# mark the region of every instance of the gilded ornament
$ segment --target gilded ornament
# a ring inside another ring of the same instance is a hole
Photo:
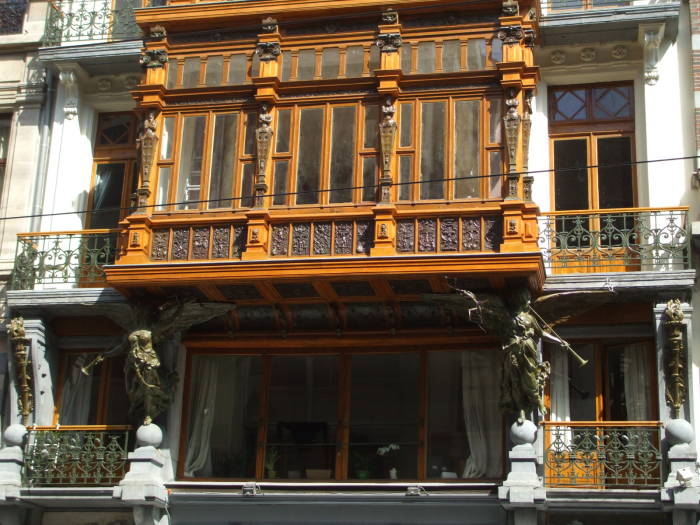
[[[667,378],[666,383],[666,402],[671,407],[674,419],[680,418],[683,405],[686,400],[685,367],[685,351],[683,337],[684,314],[680,299],[673,299],[668,302],[664,312],[666,333],[668,341],[668,351],[666,371]]]
[[[382,107],[383,118],[379,125],[380,138],[382,153],[382,173],[380,181],[380,201],[385,203],[390,201],[390,190],[393,180],[391,168],[394,152],[397,128],[397,123],[394,118],[396,110],[391,98],[387,96]]]
[[[267,105],[262,105],[259,117],[259,125],[255,132],[256,141],[257,163],[257,176],[254,189],[255,193],[255,207],[264,207],[264,197],[267,191],[266,174],[268,157],[271,149],[271,144],[274,132],[271,126],[272,118]]]
[[[26,336],[26,332],[24,326],[24,321],[22,317],[16,317],[11,319],[10,323],[7,327],[9,337],[14,358],[14,369],[17,384],[18,394],[18,405],[21,416],[22,425],[27,426],[30,424],[30,418],[33,408],[33,396],[32,391],[34,387],[33,378],[31,372],[30,345],[30,341]]]

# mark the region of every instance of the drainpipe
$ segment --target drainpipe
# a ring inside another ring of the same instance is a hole
[[[39,151],[32,204],[32,216],[29,231],[34,232],[40,229],[41,222],[44,205],[44,197],[46,185],[50,143],[50,138],[53,126],[53,112],[56,99],[55,78],[53,74],[47,70],[46,88],[46,102],[42,106],[40,117],[40,127],[41,125]]]

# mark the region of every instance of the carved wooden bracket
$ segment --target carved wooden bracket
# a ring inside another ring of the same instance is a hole
[[[505,130],[505,134],[508,157],[508,182],[507,199],[518,199],[518,186],[519,176],[517,172],[517,147],[520,134],[520,126],[522,118],[518,110],[519,102],[517,96],[517,90],[514,88],[509,88],[505,103],[506,108],[506,113],[503,119]]]
[[[255,132],[256,139],[257,167],[256,181],[254,190],[255,194],[254,206],[259,208],[264,206],[264,197],[268,189],[266,181],[267,162],[271,148],[271,144],[274,132],[271,126],[272,116],[269,112],[267,105],[262,105],[259,117],[259,125]]]
[[[160,49],[149,49],[144,51],[140,58],[140,63],[142,67],[149,68],[162,68],[169,61],[167,51]]]
[[[666,401],[672,410],[673,418],[679,418],[682,407],[686,400],[685,369],[685,361],[683,335],[684,313],[679,299],[669,300],[664,313],[666,319],[664,323],[668,340],[669,350],[667,359],[666,380]]]
[[[397,52],[399,47],[401,47],[402,43],[402,39],[400,33],[382,33],[377,36],[376,45],[380,48],[381,52],[386,53]]]
[[[26,336],[24,325],[23,317],[17,317],[12,319],[10,324],[7,327],[15,361],[15,374],[19,393],[18,402],[22,420],[22,424],[27,427],[30,423],[30,417],[33,407],[33,380],[31,374],[29,351],[30,347],[30,341]]]
[[[280,45],[279,42],[258,42],[256,46],[255,53],[259,56],[261,61],[270,61],[275,60],[281,53]]]
[[[397,129],[397,123],[394,118],[396,110],[391,97],[386,97],[384,105],[382,106],[383,118],[379,125],[382,153],[382,172],[380,180],[380,202],[387,203],[390,201],[390,191],[393,178],[392,179],[391,167],[394,151],[395,141]]]
[[[155,151],[155,147],[158,140],[157,131],[157,125],[154,111],[150,111],[144,120],[142,128],[137,139],[137,144],[140,150],[141,158],[141,184],[137,191],[137,206],[143,209],[147,205],[150,194],[150,175],[153,163]]]

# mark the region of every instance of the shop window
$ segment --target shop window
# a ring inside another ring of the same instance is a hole
[[[477,350],[400,353],[288,356],[192,355],[189,373],[189,403],[183,428],[186,451],[178,472],[186,478],[237,478],[330,480],[355,479],[495,479],[501,476],[503,468],[503,422],[497,405],[499,380],[493,378],[493,370],[499,370],[498,353]]]

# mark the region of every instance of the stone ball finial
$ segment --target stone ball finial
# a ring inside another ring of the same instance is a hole
[[[525,419],[517,421],[511,426],[510,433],[511,440],[515,445],[532,444],[536,441],[537,433],[537,426],[530,420]]]
[[[152,423],[140,426],[136,432],[136,445],[140,447],[145,446],[152,446],[157,449],[161,444],[163,439],[163,435],[162,431],[158,425]]]
[[[672,419],[665,424],[665,434],[668,441],[671,445],[683,444],[692,442],[694,438],[694,431],[692,425],[684,419]]]
[[[5,442],[6,446],[22,446],[24,442],[26,436],[28,432],[27,428],[21,424],[14,424],[9,426],[8,426],[3,435]]]

